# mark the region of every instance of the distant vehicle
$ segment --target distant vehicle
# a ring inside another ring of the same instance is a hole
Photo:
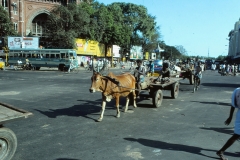
[[[5,66],[5,63],[1,57],[0,59],[0,69],[3,70]]]
[[[9,59],[8,63],[11,65],[15,65],[19,59],[21,60],[23,64],[26,63],[26,57],[30,62],[31,64],[35,66],[36,70],[38,70],[42,67],[49,67],[53,68],[55,67],[62,71],[65,70],[67,70],[70,66],[70,58],[73,58],[73,63],[76,68],[78,64],[76,51],[72,49],[24,49],[20,48],[22,49],[10,49],[9,54]]]
[[[209,59],[205,61],[205,62],[206,69],[211,69],[211,66],[213,62],[211,62],[213,61]]]
[[[158,72],[162,70],[163,62],[164,61],[157,59],[159,60],[154,60],[154,72]]]

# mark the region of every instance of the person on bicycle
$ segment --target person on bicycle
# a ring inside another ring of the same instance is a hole
[[[198,62],[196,68],[195,67],[195,72],[194,76],[197,77],[198,82],[197,83],[197,88],[199,88],[201,77],[202,79],[202,71],[201,62]]]
[[[30,67],[30,62],[28,58],[26,58],[25,60],[25,64],[24,67],[23,65],[24,69],[29,69]]]

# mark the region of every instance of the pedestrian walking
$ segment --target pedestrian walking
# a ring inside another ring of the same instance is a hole
[[[149,71],[149,76],[153,76],[154,72],[154,64],[152,60],[149,61],[148,70],[149,70],[148,73]]]
[[[240,88],[238,88],[234,90],[232,95],[231,102],[230,114],[228,118],[225,122],[225,125],[229,125],[231,122],[235,108],[237,108],[236,118],[235,123],[234,129],[234,133],[221,149],[215,153],[223,160],[227,160],[228,159],[224,157],[224,154],[225,150],[229,148],[234,142],[240,138]]]

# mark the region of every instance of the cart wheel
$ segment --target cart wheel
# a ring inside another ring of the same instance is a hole
[[[7,128],[3,128],[5,127],[1,128],[0,129],[0,159],[3,160],[10,160],[13,156],[16,150],[17,146],[17,139],[13,131]]]
[[[194,84],[194,75],[191,75],[189,79],[189,81],[190,85]]]
[[[172,85],[171,92],[171,96],[174,100],[175,99],[178,97],[179,89],[179,85],[180,87],[179,83],[175,83]]]
[[[152,99],[154,107],[158,108],[159,107],[161,106],[163,98],[163,94],[161,90],[160,89],[156,91],[153,93],[153,95]]]

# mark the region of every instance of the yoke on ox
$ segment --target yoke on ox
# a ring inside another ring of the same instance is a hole
[[[126,97],[126,104],[124,112],[128,111],[128,106],[131,95],[132,95],[133,99],[133,105],[136,109],[136,104],[135,85],[135,77],[129,73],[125,73],[120,75],[114,75],[113,73],[109,73],[108,76],[103,76],[98,72],[94,72],[92,77],[91,79],[92,81],[91,88],[88,90],[92,93],[96,91],[98,91],[102,92],[102,109],[100,117],[97,121],[102,121],[104,112],[105,111],[106,101],[110,101],[115,98],[116,100],[116,105],[117,113],[116,117],[119,118],[120,116],[119,105],[119,101],[120,97]]]

